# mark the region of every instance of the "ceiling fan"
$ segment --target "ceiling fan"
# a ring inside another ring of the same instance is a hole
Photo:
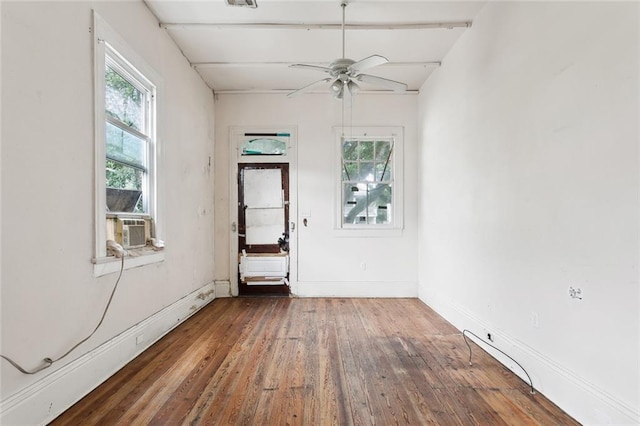
[[[360,88],[356,81],[375,85],[396,91],[402,92],[407,90],[407,85],[400,82],[367,74],[362,74],[362,71],[384,64],[389,63],[388,59],[380,55],[373,55],[356,62],[345,57],[345,11],[347,4],[347,0],[341,0],[342,14],[342,57],[335,60],[327,67],[305,64],[292,64],[291,67],[309,69],[320,71],[327,73],[331,76],[320,80],[319,80],[290,93],[286,96],[291,97],[310,90],[315,87],[330,82],[330,90],[335,98],[350,100],[351,96]]]

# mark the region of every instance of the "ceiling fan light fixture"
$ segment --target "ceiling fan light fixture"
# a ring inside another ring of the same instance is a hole
[[[347,88],[352,95],[355,95],[360,89],[359,85],[352,80],[350,80],[347,84]]]
[[[331,84],[330,88],[333,93],[337,95],[338,94],[342,92],[343,86],[343,82],[339,79],[337,79]]]
[[[257,8],[257,0],[225,0],[226,4],[230,6],[241,7],[253,8]]]

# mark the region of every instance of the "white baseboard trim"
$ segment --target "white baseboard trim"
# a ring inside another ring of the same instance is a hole
[[[51,421],[111,376],[166,334],[214,299],[214,284],[210,283],[184,297],[96,348],[74,360],[6,399],[0,403],[0,425],[26,425],[45,424]],[[138,336],[143,336],[142,341],[135,342]]]
[[[420,295],[422,301],[461,331],[467,329],[483,337],[483,330],[490,330],[494,337],[495,345],[506,352],[526,368],[532,379],[534,388],[545,396],[582,424],[589,425],[640,425],[640,411],[637,407],[619,400],[604,390],[591,383],[564,366],[559,364],[516,338],[488,324],[452,300],[446,300],[431,293],[427,297]],[[530,383],[522,370],[510,359],[478,341],[480,346],[527,383]]]
[[[298,281],[292,291],[294,296],[301,297],[337,297],[360,298],[418,298],[418,288],[416,282],[310,282]]]
[[[231,292],[231,290],[230,281],[226,280],[223,280],[219,281],[215,281],[214,286],[215,284],[215,292],[216,298],[223,298],[232,297]]]

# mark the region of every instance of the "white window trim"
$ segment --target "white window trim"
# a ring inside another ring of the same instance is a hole
[[[334,225],[334,235],[341,237],[392,237],[401,236],[404,225],[403,198],[403,169],[404,129],[400,126],[356,126],[345,128],[337,125],[334,129],[336,156],[336,166],[335,177],[336,181],[334,202],[336,215]],[[394,152],[392,157],[393,185],[392,197],[393,213],[393,223],[386,225],[367,224],[363,225],[342,225],[342,142],[343,136],[351,138],[394,138]]]
[[[94,82],[94,123],[95,158],[94,168],[95,196],[94,221],[95,239],[94,256],[92,260],[94,264],[94,277],[120,271],[120,260],[107,255],[106,244],[106,179],[105,172],[106,158],[105,135],[105,83],[104,76],[106,48],[105,42],[122,56],[129,63],[149,80],[155,88],[155,99],[163,99],[162,92],[162,79],[127,43],[122,37],[118,35],[106,21],[93,10]],[[159,190],[159,184],[157,172],[157,165],[161,160],[160,156],[161,150],[158,149],[159,139],[156,135],[161,134],[158,128],[163,121],[158,118],[159,112],[157,108],[151,115],[155,123],[150,123],[151,131],[150,137],[156,142],[148,145],[150,160],[148,166],[149,182],[156,187],[152,189],[144,188],[149,192],[147,216],[153,217],[156,238],[163,238],[161,215],[161,209],[156,196]],[[128,269],[162,261],[164,260],[164,250],[159,252],[139,253],[134,257],[125,257],[124,269]],[[157,103],[153,102],[154,108]]]

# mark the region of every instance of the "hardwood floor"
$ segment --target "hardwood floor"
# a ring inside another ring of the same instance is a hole
[[[306,299],[284,298],[217,299],[154,345],[54,421],[52,425],[133,424],[174,425],[190,424],[217,425],[237,424],[250,425],[385,425],[404,424],[471,425],[564,425],[579,424],[540,394],[530,395],[528,385],[474,345],[473,366],[468,366],[468,350],[459,332],[417,299]]]

